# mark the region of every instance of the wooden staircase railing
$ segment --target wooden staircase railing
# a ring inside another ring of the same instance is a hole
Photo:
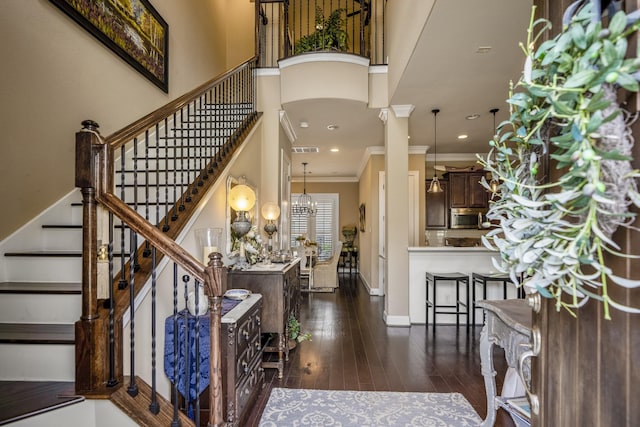
[[[180,270],[184,275],[184,286],[193,279],[194,286],[204,285],[210,307],[210,373],[210,426],[222,424],[222,406],[220,346],[221,300],[224,289],[224,271],[220,254],[212,255],[208,267],[202,264],[175,241],[202,197],[218,178],[234,153],[261,115],[255,111],[255,75],[256,57],[199,87],[108,137],[102,138],[94,121],[86,120],[76,136],[76,186],[81,189],[83,200],[83,239],[82,314],[76,325],[76,391],[87,396],[108,396],[123,385],[124,345],[123,321],[125,314],[129,315],[131,357],[128,394],[137,395],[135,364],[135,297],[150,280],[152,289],[152,325],[156,322],[156,278],[158,264],[164,256],[174,263],[174,316],[177,311],[178,278]],[[155,396],[155,325],[152,331],[152,395]],[[157,400],[152,396],[149,408],[152,413],[159,412]],[[172,425],[180,425],[176,403]],[[198,425],[199,403],[197,399],[196,424]],[[106,275],[106,291],[101,285]]]

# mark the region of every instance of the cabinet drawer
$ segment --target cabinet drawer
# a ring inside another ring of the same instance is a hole
[[[236,388],[235,400],[236,404],[236,411],[237,415],[234,420],[227,420],[230,421],[235,421],[235,423],[239,423],[245,416],[245,409],[248,404],[254,401],[261,389],[260,385],[263,383],[264,375],[264,371],[260,364],[260,358],[256,358],[250,367],[247,375]]]
[[[253,341],[245,348],[243,352],[237,354],[236,365],[236,370],[235,374],[236,378],[236,384],[242,382],[244,377],[250,372],[251,366],[256,358],[256,357],[260,352],[260,337],[255,337]]]
[[[235,354],[239,355],[244,353],[248,348],[255,349],[259,349],[260,345],[260,310],[255,310],[251,315],[239,324],[236,330],[234,339],[236,348]]]

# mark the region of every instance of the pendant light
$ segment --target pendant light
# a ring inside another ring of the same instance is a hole
[[[436,171],[437,146],[437,114],[441,111],[438,109],[433,109],[432,112],[434,115],[434,175],[428,190],[429,193],[438,193],[443,191],[438,179]]]
[[[494,174],[492,172],[492,178],[489,184],[491,192],[495,194],[499,191],[499,181],[496,179]],[[499,110],[498,108],[494,108],[490,110],[493,115],[494,140],[497,140],[496,114]],[[492,150],[493,163],[495,163],[495,151],[496,147],[494,146]]]
[[[310,217],[315,216],[317,208],[317,204],[312,201],[311,196],[306,193],[306,170],[307,162],[303,162],[303,193],[299,195],[298,199],[293,204],[292,208],[292,212],[297,215],[306,215]]]

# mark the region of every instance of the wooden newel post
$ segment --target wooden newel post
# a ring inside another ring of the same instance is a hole
[[[80,320],[75,323],[76,351],[76,392],[86,393],[96,390],[104,381],[103,357],[106,345],[105,339],[102,334],[103,319],[99,319],[97,292],[97,217],[96,190],[99,185],[97,178],[99,170],[99,159],[103,146],[98,133],[98,123],[86,119],[82,123],[83,129],[76,133],[76,150],[75,185],[80,188],[83,199],[82,302],[82,312]]]
[[[224,279],[225,269],[222,262],[222,255],[219,253],[214,253],[210,255],[211,261],[205,269],[205,289],[209,300],[210,316],[210,383],[209,406],[210,407],[208,427],[217,427],[223,425],[222,373],[221,360],[221,344],[220,344],[222,300],[222,296],[225,288]]]

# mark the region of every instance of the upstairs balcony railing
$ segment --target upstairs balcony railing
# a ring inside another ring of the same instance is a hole
[[[386,0],[257,0],[259,4],[259,16],[257,22],[257,29],[260,58],[258,66],[265,68],[278,67],[278,60],[309,52],[340,52],[353,54],[369,58],[371,65],[386,64],[386,54],[384,46],[384,25]]]

